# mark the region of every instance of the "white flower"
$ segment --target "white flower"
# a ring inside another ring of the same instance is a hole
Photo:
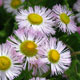
[[[78,1],[74,4],[73,9],[78,12],[75,16],[76,16],[78,22],[80,23],[80,0],[76,0]]]
[[[43,78],[35,77],[37,78],[34,77],[31,79],[28,80],[49,80],[45,78]]]
[[[53,6],[53,12],[55,13],[54,16],[56,19],[57,27],[59,27],[62,31],[63,32],[67,32],[68,34],[75,33],[75,31],[77,31],[76,25],[74,21],[74,16],[72,16],[72,12],[67,9],[66,6],[62,7],[61,5],[57,5]]]
[[[38,6],[33,7],[35,8],[29,7],[28,10],[21,10],[19,14],[17,14],[16,19],[16,20],[18,23],[20,28],[25,27],[30,28],[36,31],[39,31],[48,35],[48,34],[52,33],[50,34],[54,34],[55,32],[53,28],[52,27],[54,26],[54,22],[53,19],[54,21],[53,12],[51,10],[44,7],[41,8]]]
[[[42,60],[41,56],[37,56],[39,55],[35,56],[37,57],[27,58],[28,60],[28,69],[31,70],[33,69],[32,75],[36,76],[37,74],[37,76],[40,75],[40,76],[44,73],[48,72],[49,68],[50,69],[48,65],[45,64]]]
[[[74,4],[73,9],[76,11],[80,12],[80,0],[76,0],[78,1]]]
[[[41,54],[45,56],[42,60],[42,61],[46,63],[51,64],[51,71],[52,75],[57,75],[62,73],[68,69],[70,65],[71,61],[71,60],[70,56],[71,58],[70,51],[66,48],[66,44],[65,46],[61,41],[56,42],[58,41],[56,39],[51,37],[48,41],[45,42],[44,50],[44,54]]]
[[[17,14],[18,13],[18,9],[19,9],[21,5],[25,0],[3,0],[4,6],[5,9],[6,7],[7,12],[11,13],[12,11],[13,14]]]
[[[7,43],[5,44],[0,45],[0,80],[9,80],[7,79],[12,80],[16,77],[19,76],[20,72],[21,73],[23,65],[22,64],[23,61],[21,60],[23,59],[22,56],[17,55],[13,48]]]
[[[31,30],[29,30],[25,28],[26,29],[22,28],[24,29],[19,29],[13,33],[17,36],[18,39],[14,39],[16,38],[12,36],[10,38],[11,41],[8,41],[13,48],[14,46],[14,48],[17,52],[22,53],[19,55],[24,55],[22,56],[26,57],[25,63],[24,66],[24,70],[26,68],[26,64],[28,61],[28,69],[31,70],[33,69],[33,73],[31,74],[36,75],[37,75],[38,69],[40,73],[40,74],[45,73],[47,70],[48,72],[49,67],[48,66],[44,66],[46,65],[40,61],[41,55],[38,55],[43,52],[42,47],[41,49],[42,44],[46,38],[47,37],[38,32],[37,33]]]

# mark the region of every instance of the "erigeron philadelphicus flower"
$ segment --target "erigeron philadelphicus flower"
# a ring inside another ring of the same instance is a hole
[[[77,0],[73,6],[73,9],[78,12],[80,12],[80,0]]]
[[[80,35],[80,27],[77,27],[77,31]]]
[[[70,56],[71,58],[70,51],[66,48],[66,44],[65,46],[61,41],[57,41],[56,39],[51,37],[48,41],[45,42],[44,50],[44,54],[42,55],[46,56],[41,60],[48,64],[51,64],[51,74],[53,75],[57,75],[62,73],[68,69],[70,65],[71,61],[71,60]]]
[[[30,7],[29,6],[28,10],[21,10],[19,14],[17,14],[16,19],[16,20],[18,23],[20,28],[24,27],[31,28],[36,31],[39,31],[48,35],[48,34],[52,33],[50,34],[54,34],[55,32],[53,28],[52,27],[54,26],[54,22],[53,19],[54,21],[53,12],[51,10],[44,7],[41,8],[40,6],[35,6],[34,8]]]
[[[56,19],[57,27],[59,27],[62,31],[63,32],[67,32],[68,34],[75,33],[77,29],[76,30],[76,25],[74,21],[74,16],[72,16],[72,12],[67,9],[65,5],[64,7],[60,5],[56,5],[54,6],[53,7],[53,11],[55,14],[54,15]]]
[[[26,0],[3,0],[4,6],[5,9],[6,7],[7,12],[11,13],[12,11],[13,14],[17,14],[18,13],[18,9],[22,8],[21,7],[21,4]]]
[[[30,59],[29,58],[28,66],[28,70],[32,70],[33,69],[32,75],[37,76],[39,75],[40,76],[44,73],[48,72],[49,69],[50,71],[50,67],[44,63],[41,59],[41,57],[37,55],[37,56]]]
[[[0,6],[2,6],[2,2],[3,4],[2,0],[0,0]]]
[[[78,1],[74,4],[73,9],[74,10],[78,12],[75,16],[76,16],[78,22],[80,23],[80,0],[76,0]]]
[[[12,80],[16,77],[19,76],[20,72],[21,73],[23,65],[22,66],[23,58],[23,57],[16,54],[16,53],[12,47],[7,43],[5,44],[0,45],[0,80]]]
[[[36,77],[37,78],[34,77],[31,79],[28,80],[48,80],[46,78],[42,78]]]
[[[34,31],[22,28],[23,29],[19,29],[13,33],[18,37],[18,39],[14,39],[16,38],[12,36],[10,38],[11,41],[7,41],[11,44],[11,46],[15,48],[16,51],[22,53],[19,55],[22,55],[26,58],[24,68],[25,70],[26,66],[27,61],[28,63],[29,69],[30,71],[32,67],[33,71],[33,75],[36,75],[38,73],[34,71],[38,71],[37,69],[39,69],[40,72],[44,72],[43,73],[49,70],[48,69],[49,67],[45,66],[46,65],[42,63],[40,64],[39,65],[37,61],[40,61],[38,60],[40,56],[41,58],[41,55],[38,55],[43,52],[42,47],[41,49],[42,43],[42,41],[43,43],[46,38],[46,36],[44,36],[41,34]],[[45,67],[45,71],[42,70],[44,70],[44,66]],[[36,66],[36,70],[35,69]],[[41,69],[42,71],[40,71]]]

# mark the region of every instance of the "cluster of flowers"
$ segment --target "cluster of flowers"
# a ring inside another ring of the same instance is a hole
[[[36,6],[34,8],[30,7],[26,10],[22,9],[21,8],[17,14],[17,12],[16,8],[18,8],[21,3],[21,1],[23,2],[24,0],[6,0],[4,1],[5,5],[5,9],[7,5],[7,11],[16,13],[16,20],[18,24],[19,29],[14,31],[14,35],[11,35],[5,44],[0,45],[0,80],[8,80],[6,79],[12,80],[20,74],[23,69],[25,70],[27,64],[28,66],[28,70],[33,70],[32,75],[35,76],[41,75],[51,70],[51,75],[56,75],[64,73],[69,67],[71,63],[71,58],[70,51],[65,44],[61,41],[60,41],[54,37],[51,36],[51,34],[53,35],[56,33],[55,26],[61,30],[62,32],[66,32],[69,35],[76,32],[76,28],[77,28],[74,21],[74,16],[70,15],[73,13],[67,9],[66,6],[57,5],[53,6],[53,9],[48,9],[44,7]],[[39,79],[39,77],[35,78],[33,76],[33,78],[29,80],[47,80],[44,78]],[[13,8],[9,7],[9,3],[11,7]]]

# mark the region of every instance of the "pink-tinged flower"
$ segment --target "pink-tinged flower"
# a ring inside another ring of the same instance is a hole
[[[52,28],[54,25],[54,21],[53,12],[51,10],[44,7],[41,8],[40,6],[35,6],[34,8],[30,7],[29,6],[28,10],[21,10],[19,14],[17,14],[16,19],[17,23],[18,21],[19,28],[27,27],[28,28],[32,29],[36,31],[39,31],[45,34],[49,35],[51,32],[51,34],[55,34],[55,30]]]
[[[49,66],[44,63],[41,58],[43,57],[37,55],[36,57],[31,58],[27,59],[29,60],[28,63],[28,70],[32,70],[33,69],[32,75],[36,76],[37,75],[41,76],[42,74],[48,72],[48,70],[50,70]]]
[[[78,1],[74,4],[73,9],[76,11],[80,12],[80,0],[76,0]]]
[[[2,0],[0,0],[0,6],[2,6]]]
[[[16,51],[7,43],[5,44],[0,45],[0,80],[9,80],[7,79],[12,80],[16,77],[19,76],[20,72],[21,73],[23,65],[22,64],[23,61],[21,60],[23,60],[22,57],[22,56],[17,55]]]
[[[77,31],[80,35],[80,27],[77,27]]]
[[[14,15],[18,13],[18,10],[22,8],[24,6],[21,6],[25,0],[3,0],[4,6],[4,7],[7,11],[7,12],[15,14]]]
[[[48,41],[45,42],[45,45],[43,49],[44,49],[44,53],[41,53],[44,55],[44,59],[43,57],[42,61],[48,64],[51,64],[51,74],[53,75],[57,75],[63,73],[65,72],[63,71],[65,71],[69,68],[71,61],[71,57],[70,52],[67,48],[66,45],[64,45],[61,41],[57,41],[56,39],[51,37]]]
[[[74,33],[78,30],[77,29],[76,25],[74,21],[74,16],[72,16],[72,12],[67,9],[65,5],[64,7],[60,5],[56,5],[54,6],[53,7],[53,11],[55,14],[55,16],[53,16],[57,19],[56,20],[57,25],[56,26],[60,28],[62,31],[63,32],[67,32],[69,34]]]
[[[33,73],[31,74],[36,75],[39,70],[39,73],[44,73],[49,70],[47,69],[50,67],[45,66],[45,64],[41,62],[38,62],[42,56],[39,54],[43,52],[42,45],[43,47],[43,43],[46,39],[46,36],[45,36],[38,32],[36,33],[35,31],[26,29],[27,28],[24,28],[20,29],[16,30],[18,31],[14,31],[14,33],[17,37],[19,39],[14,38],[16,37],[10,36],[10,41],[8,41],[12,47],[15,47],[13,48],[17,51],[15,52],[19,52],[21,56],[22,54],[25,58],[24,70],[26,68],[26,64],[28,61],[28,66],[29,70],[33,69]]]
[[[76,0],[78,1],[74,4],[73,9],[78,12],[75,16],[77,19],[78,23],[80,23],[80,0]]]
[[[35,77],[37,78],[34,77],[31,79],[28,80],[49,80],[45,78],[43,78]]]

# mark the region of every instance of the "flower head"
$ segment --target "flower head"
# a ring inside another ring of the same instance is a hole
[[[74,20],[74,16],[72,16],[72,12],[68,10],[65,6],[63,7],[60,5],[57,5],[53,6],[53,11],[55,14],[54,13],[56,20],[57,25],[62,31],[63,32],[67,32],[68,34],[75,33],[76,29],[76,26]]]
[[[46,78],[42,78],[36,77],[37,78],[34,77],[31,79],[28,80],[48,80]]]
[[[21,10],[19,14],[17,14],[16,19],[16,20],[18,23],[20,28],[25,27],[32,29],[36,31],[39,31],[48,35],[48,34],[52,33],[53,35],[55,32],[53,28],[52,28],[54,25],[54,20],[53,22],[54,19],[53,14],[51,10],[44,7],[41,8],[38,6],[33,7],[35,8],[29,7],[28,10]]]
[[[25,1],[23,0],[5,0],[3,1],[4,5],[4,8],[8,9],[7,10],[7,12],[11,13],[12,11],[13,14],[17,14],[18,13],[18,9],[22,6],[20,5]]]
[[[8,80],[6,79],[12,80],[20,74],[22,70],[23,65],[22,64],[23,61],[21,60],[23,59],[22,56],[17,55],[14,49],[7,43],[5,44],[0,45],[0,79],[3,80]]]
[[[74,4],[73,9],[76,11],[80,12],[80,0],[76,0],[78,1]]]
[[[77,31],[80,35],[80,27],[77,27]]]
[[[42,60],[42,56],[37,55],[37,56],[32,58],[28,58],[28,69],[31,70],[33,69],[32,75],[37,76],[35,75],[40,76],[44,73],[48,72],[49,68],[50,69],[48,65],[45,64]]]
[[[0,6],[2,6],[2,0],[0,0]]]
[[[26,64],[28,61],[28,66],[29,70],[33,69],[33,73],[31,74],[36,75],[38,71],[37,72],[37,68],[41,73],[41,70],[43,74],[44,72],[48,71],[49,67],[45,66],[45,64],[44,63],[40,63],[40,61],[39,61],[41,57],[42,56],[38,54],[42,53],[42,51],[43,51],[41,47],[43,42],[44,42],[45,39],[46,41],[46,36],[42,35],[41,33],[26,29],[27,28],[21,28],[23,29],[19,29],[13,33],[17,36],[18,39],[16,39],[16,38],[12,36],[10,37],[10,41],[7,41],[11,44],[12,48],[13,46],[14,48],[17,52],[22,53],[19,55],[24,55],[22,56],[26,57],[25,63],[24,66],[24,70],[26,68]]]
[[[73,9],[78,12],[75,16],[77,18],[77,22],[80,23],[80,0],[76,0],[78,1],[74,4]]]
[[[57,75],[62,73],[69,68],[71,61],[71,57],[70,59],[71,55],[70,57],[70,52],[66,47],[61,41],[58,41],[54,38],[50,38],[49,40],[45,42],[44,53],[43,55],[46,56],[41,60],[48,64],[51,64],[51,71],[52,75]]]

